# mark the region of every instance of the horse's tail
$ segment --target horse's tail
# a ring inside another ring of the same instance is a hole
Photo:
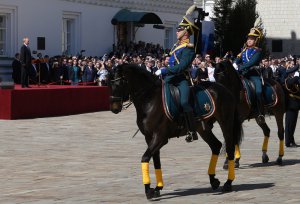
[[[236,106],[234,114],[234,121],[233,130],[234,144],[240,145],[242,141],[244,133],[243,130],[241,117],[240,117],[237,106]]]
[[[240,145],[242,142],[244,134],[242,125],[243,121],[242,121],[238,111],[238,107],[236,105],[234,112],[233,127],[232,125],[233,129],[232,135],[233,133],[233,139],[234,145]],[[222,154],[226,153],[226,142],[223,142],[223,144],[220,153]]]

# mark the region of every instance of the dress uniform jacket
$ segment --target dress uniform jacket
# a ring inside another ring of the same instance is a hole
[[[169,61],[169,66],[167,69],[165,80],[166,83],[170,83],[179,88],[180,92],[180,96],[181,104],[182,107],[184,112],[188,112],[193,110],[192,109],[188,102],[189,98],[189,91],[190,93],[188,80],[187,80],[185,75],[185,71],[188,71],[192,62],[195,57],[195,53],[193,47],[189,45],[191,44],[185,43],[181,43],[183,44],[179,44],[174,48],[173,48],[170,54],[171,54]]]
[[[286,73],[288,76],[287,78],[286,76],[285,82],[287,86],[288,87],[292,87],[296,85],[300,85],[300,80],[299,76],[292,76],[290,75],[294,75],[297,71],[298,73],[299,65],[298,65],[293,68],[290,68],[290,69],[286,71]],[[296,92],[297,93],[292,93],[288,91],[288,98],[287,109],[296,110],[298,111],[300,108],[300,91]]]
[[[288,76],[285,80],[286,85],[288,90],[287,91],[287,106],[285,118],[285,143],[287,147],[291,146],[291,144],[295,144],[295,142],[294,135],[297,122],[298,114],[300,107],[300,91],[292,91],[294,92],[289,91],[293,86],[298,85],[300,84],[299,71],[298,73],[299,65],[296,66],[286,71],[286,72]]]

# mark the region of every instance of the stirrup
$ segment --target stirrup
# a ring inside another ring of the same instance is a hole
[[[264,115],[258,115],[257,120],[259,124],[265,123],[265,119]]]
[[[196,132],[192,131],[194,132],[190,131],[188,131],[187,136],[185,139],[187,143],[189,143],[195,140],[198,140],[198,136]]]

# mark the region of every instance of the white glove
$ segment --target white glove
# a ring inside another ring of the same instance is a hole
[[[155,74],[155,75],[160,76],[161,74],[161,70],[160,69],[156,71]]]
[[[294,77],[299,76],[299,72],[297,72],[299,71],[295,72]]]
[[[238,70],[238,65],[235,63],[233,63],[233,68],[234,66],[235,70]]]

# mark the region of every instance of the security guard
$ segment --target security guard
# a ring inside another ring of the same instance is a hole
[[[190,89],[188,80],[186,79],[185,72],[189,70],[191,64],[195,57],[194,46],[190,42],[190,36],[194,34],[195,31],[199,29],[194,23],[194,21],[192,18],[192,14],[196,7],[197,6],[193,5],[187,11],[185,15],[177,28],[177,32],[176,33],[178,41],[177,42],[172,49],[170,53],[169,65],[168,68],[162,68],[155,72],[156,75],[161,75],[164,77],[165,83],[169,83],[177,87],[180,91],[180,102],[183,109],[186,126],[188,130],[186,141],[191,142],[198,139],[196,128],[196,124],[195,119],[193,114],[193,110],[189,102]]]
[[[297,64],[295,67],[291,68],[286,71],[287,76],[285,80],[285,86],[288,92],[287,95],[287,108],[285,118],[285,143],[286,147],[295,147],[299,146],[295,143],[294,134],[297,122],[298,114],[298,112],[300,108],[300,92],[299,85],[300,87],[299,69],[300,59],[297,60]]]
[[[262,91],[262,78],[261,73],[259,67],[260,62],[262,58],[262,54],[261,49],[257,47],[262,37],[262,32],[259,28],[255,27],[250,29],[250,33],[247,36],[247,40],[242,51],[237,57],[234,62],[233,65],[238,71],[239,73],[254,83],[255,87],[256,94],[257,108],[258,115],[257,119],[259,123],[264,123],[264,109]]]

